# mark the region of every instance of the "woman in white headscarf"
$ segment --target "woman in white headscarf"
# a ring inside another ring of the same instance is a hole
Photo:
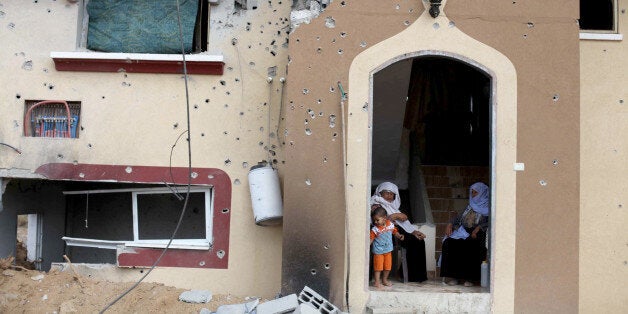
[[[490,193],[489,188],[486,184],[479,182],[472,184],[469,190],[469,204],[463,212],[452,220],[447,226],[445,231],[446,237],[443,242],[441,260],[440,276],[450,278],[446,283],[450,285],[457,285],[461,279],[465,286],[473,286],[475,282],[480,281],[481,264],[486,258],[487,250],[485,245],[486,237],[486,233],[489,227]]]
[[[383,207],[386,211],[388,215],[388,219],[394,222],[399,228],[399,232],[404,235],[404,240],[400,242],[402,246],[406,248],[406,259],[408,267],[408,280],[412,282],[421,282],[427,280],[426,268],[425,245],[424,241],[425,235],[419,231],[418,227],[409,221],[407,215],[400,211],[401,200],[399,194],[398,187],[394,184],[390,182],[384,182],[379,185],[370,199],[371,210],[379,206]]]

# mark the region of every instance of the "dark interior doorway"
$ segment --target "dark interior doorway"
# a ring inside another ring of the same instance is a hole
[[[462,166],[490,167],[491,82],[489,77],[478,69],[455,59],[444,57],[427,56],[399,61],[374,74],[373,92],[372,183],[372,187],[384,181],[391,181],[397,184],[401,190],[407,190],[419,165]]]
[[[490,186],[491,148],[491,78],[478,68],[456,59],[442,56],[423,56],[396,62],[373,75],[373,97],[371,185],[373,190],[380,182],[390,181],[398,185],[402,201],[402,209],[413,223],[432,223],[436,225],[436,242],[442,241],[439,224],[447,224],[448,215],[431,215],[435,197],[441,203],[448,197],[459,200],[450,204],[464,203],[467,196],[465,191],[474,181],[481,181]],[[447,214],[463,208],[453,207],[442,209]],[[438,259],[441,243],[436,243],[434,256]],[[457,193],[457,189],[464,193],[456,195],[443,195]],[[449,177],[453,171],[456,178]]]

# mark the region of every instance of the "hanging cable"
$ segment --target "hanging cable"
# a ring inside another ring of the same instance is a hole
[[[342,136],[342,145],[343,171],[343,179],[346,186],[347,183],[347,164],[346,141],[345,111],[345,101],[347,100],[347,96],[340,81],[337,82],[340,93],[341,128]],[[349,299],[350,277],[350,255],[351,254],[347,253],[347,269],[345,281],[345,300],[347,308],[349,308]],[[349,219],[347,210],[345,210],[345,230],[349,230],[349,226],[348,223]],[[346,247],[350,247],[350,236],[348,232],[345,232]],[[347,190],[345,186],[344,190],[344,194],[345,202],[347,201]]]
[[[283,109],[283,96],[284,88],[286,80],[283,76],[280,79],[281,86],[280,99],[280,104],[278,118],[277,122],[276,135],[278,144],[282,144],[283,142],[285,145],[285,135],[284,133],[283,141],[280,141],[279,132],[281,121]]]
[[[8,144],[4,143],[1,143],[0,141],[0,145],[3,145],[8,147],[12,149],[19,154],[22,154],[22,152],[17,148]]]
[[[88,229],[88,223],[89,205],[89,191],[87,191],[86,196],[86,201],[85,218],[85,228]]]
[[[182,222],[188,203],[190,194],[192,166],[191,155],[192,155],[191,148],[190,116],[189,96],[188,87],[188,78],[185,55],[181,22],[180,4],[178,0],[176,1],[177,7],[177,17],[181,47],[181,51],[183,63],[183,67],[185,87],[186,103],[187,126],[188,158],[188,179],[184,204],[176,226],[166,246],[163,250],[161,254],[149,269],[136,283],[110,303],[102,310],[99,312],[102,314],[112,306],[133,290],[150,274],[159,263],[168,250]]]
[[[174,177],[172,171],[172,158],[174,149],[182,136],[187,133],[187,129],[186,131],[182,132],[177,138],[171,148],[169,158],[169,170],[170,178],[173,183],[175,182]],[[163,182],[170,190],[179,201],[183,200],[184,198],[179,194],[179,190],[177,189],[176,185],[171,186],[164,180]]]
[[[272,166],[271,151],[271,115],[272,93],[272,88],[273,88],[272,84],[273,78],[269,76],[268,78],[267,76],[267,81],[269,85],[269,90],[268,111],[268,119],[267,126],[268,138],[267,147],[268,157],[267,162],[270,167],[274,167]]]

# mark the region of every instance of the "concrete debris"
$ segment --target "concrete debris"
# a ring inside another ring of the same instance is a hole
[[[257,306],[257,314],[271,314],[288,313],[292,312],[299,306],[298,299],[295,293],[287,296],[266,302],[263,303]]]
[[[189,303],[206,303],[210,302],[212,298],[212,294],[210,291],[206,290],[192,290],[188,291],[185,291],[179,295],[179,301],[181,301]]]
[[[9,293],[0,292],[0,304],[6,303],[7,302],[11,300],[17,300],[19,296],[20,295]]]
[[[318,310],[308,303],[301,303],[295,310],[293,313],[294,314],[320,314],[319,310]]]
[[[321,313],[330,314],[334,314],[343,313],[339,309],[319,294],[307,286],[306,285],[299,295],[298,299],[300,303],[306,303],[310,305],[316,309]]]
[[[259,299],[256,299],[252,301],[247,303],[241,304],[223,305],[219,307],[215,313],[216,314],[248,314],[253,312],[259,303]]]
[[[31,279],[35,281],[39,281],[43,279],[44,277],[44,275],[42,274],[41,274],[34,276],[30,277]]]
[[[290,15],[291,23],[291,28],[294,29],[303,23],[310,24],[311,20],[317,17],[323,10],[318,2],[312,1],[309,9],[301,10],[296,10],[292,11]]]
[[[209,310],[210,309],[204,308],[202,308],[199,312],[199,314],[211,314],[214,313]]]
[[[7,269],[8,270],[5,270],[1,273],[5,276],[11,277],[15,276],[15,271]]]

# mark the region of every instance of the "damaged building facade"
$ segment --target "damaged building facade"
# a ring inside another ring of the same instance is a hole
[[[628,306],[628,248],[625,237],[628,160],[627,49],[622,33],[628,24],[627,1],[418,1],[180,1],[166,1],[158,7],[102,6],[104,0],[8,2],[0,0],[2,87],[0,94],[0,257],[15,254],[17,216],[29,216],[29,254],[39,269],[47,270],[66,255],[76,264],[113,264],[105,277],[111,280],[136,280],[158,257],[176,225],[183,203],[188,206],[170,250],[147,280],[188,288],[208,288],[215,292],[267,297],[298,292],[307,285],[344,310],[357,313],[395,305],[385,293],[368,289],[368,197],[379,182],[392,181],[398,184],[410,215],[426,234],[427,275],[438,281],[437,261],[445,223],[453,211],[463,208],[469,182],[481,179],[491,187],[491,228],[489,242],[490,285],[476,293],[408,292],[393,300],[414,311],[454,311],[452,297],[463,296],[493,312],[620,312]],[[282,189],[283,225],[256,225],[247,175],[260,162],[270,163],[278,171]],[[157,24],[141,24],[136,18],[149,12]],[[120,29],[131,29],[132,38],[115,38]],[[183,48],[188,76],[183,76]]]

